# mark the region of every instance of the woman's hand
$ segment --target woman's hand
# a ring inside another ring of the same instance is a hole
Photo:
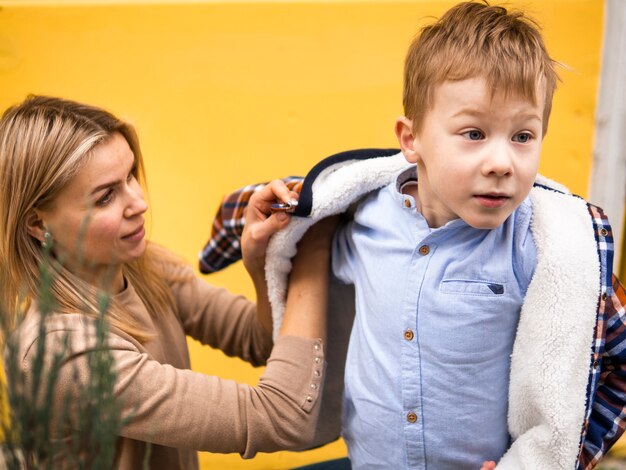
[[[493,461],[484,461],[482,465],[482,466],[481,470],[495,470],[496,468],[496,463]]]
[[[289,190],[282,180],[274,180],[252,195],[245,211],[245,222],[241,242],[242,256],[244,264],[254,284],[257,300],[257,318],[266,331],[271,334],[272,328],[271,308],[268,296],[264,273],[265,257],[268,242],[272,235],[287,225],[291,217],[289,214],[283,212],[271,213],[270,206],[278,201],[287,202],[298,199],[299,194]]]
[[[258,276],[263,277],[266,250],[268,242],[272,235],[287,225],[291,216],[284,212],[271,213],[270,206],[278,201],[286,203],[298,199],[298,193],[289,190],[282,180],[274,180],[252,195],[245,211],[245,222],[242,237],[242,256],[245,267],[253,279]]]

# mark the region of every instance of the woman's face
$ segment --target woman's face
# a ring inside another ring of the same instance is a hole
[[[36,210],[40,220],[52,235],[54,253],[63,260],[68,269],[88,282],[96,283],[108,278],[112,283],[111,288],[121,290],[123,285],[122,265],[141,256],[145,249],[144,214],[148,207],[144,200],[141,188],[135,176],[136,172],[134,155],[124,137],[118,133],[114,133],[111,138],[95,147],[86,165],[73,178],[45,210]]]

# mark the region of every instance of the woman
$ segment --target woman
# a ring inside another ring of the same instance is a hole
[[[33,381],[32,360],[42,340],[40,327],[44,321],[45,353],[51,358],[66,337],[70,343],[56,382],[54,408],[59,408],[66,396],[76,394],[75,382],[84,383],[89,373],[88,359],[97,344],[94,326],[103,297],[108,300],[108,342],[117,376],[113,392],[129,421],[120,431],[115,459],[116,468],[142,468],[148,441],[150,468],[187,469],[198,467],[196,450],[241,453],[244,458],[252,458],[256,452],[305,447],[312,438],[319,410],[319,395],[324,376],[324,353],[326,285],[331,229],[321,226],[303,242],[292,272],[285,319],[272,350],[270,309],[263,274],[264,253],[269,237],[289,222],[285,213],[270,214],[269,207],[277,199],[285,202],[296,197],[279,182],[270,183],[250,200],[243,240],[244,262],[257,290],[257,306],[197,279],[192,270],[167,251],[145,240],[144,215],[147,209],[140,182],[144,175],[142,158],[134,128],[101,109],[61,99],[34,96],[6,111],[0,122],[0,254],[3,312],[26,312],[18,329],[20,366],[28,381]],[[268,364],[256,388],[191,371],[185,335],[257,365]],[[40,270],[48,252],[52,271],[51,302],[39,301]]]

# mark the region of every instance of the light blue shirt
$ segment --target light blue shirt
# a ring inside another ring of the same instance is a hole
[[[478,470],[484,460],[498,460],[508,448],[507,410],[510,358],[521,306],[536,263],[536,251],[530,230],[531,208],[528,198],[498,229],[482,230],[472,228],[459,218],[431,231],[411,196],[401,194],[401,184],[415,178],[415,168],[400,173],[396,182],[371,194],[359,204],[353,221],[337,232],[333,247],[333,272],[342,282],[354,283],[356,292],[356,317],[350,340],[346,367],[343,418],[343,436],[354,468],[454,470],[467,469]]]

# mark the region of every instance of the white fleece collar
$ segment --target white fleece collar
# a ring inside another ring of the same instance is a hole
[[[308,228],[317,221],[329,216],[345,212],[351,204],[363,196],[390,183],[399,171],[410,166],[403,155],[400,153],[391,157],[375,158],[344,163],[330,167],[321,172],[313,184],[313,202],[310,217],[304,218],[294,217],[287,227],[272,237],[267,249],[265,269],[270,301],[272,305],[274,335],[276,336],[282,322],[285,306],[288,275],[292,268],[291,260],[296,253],[296,245]]]

